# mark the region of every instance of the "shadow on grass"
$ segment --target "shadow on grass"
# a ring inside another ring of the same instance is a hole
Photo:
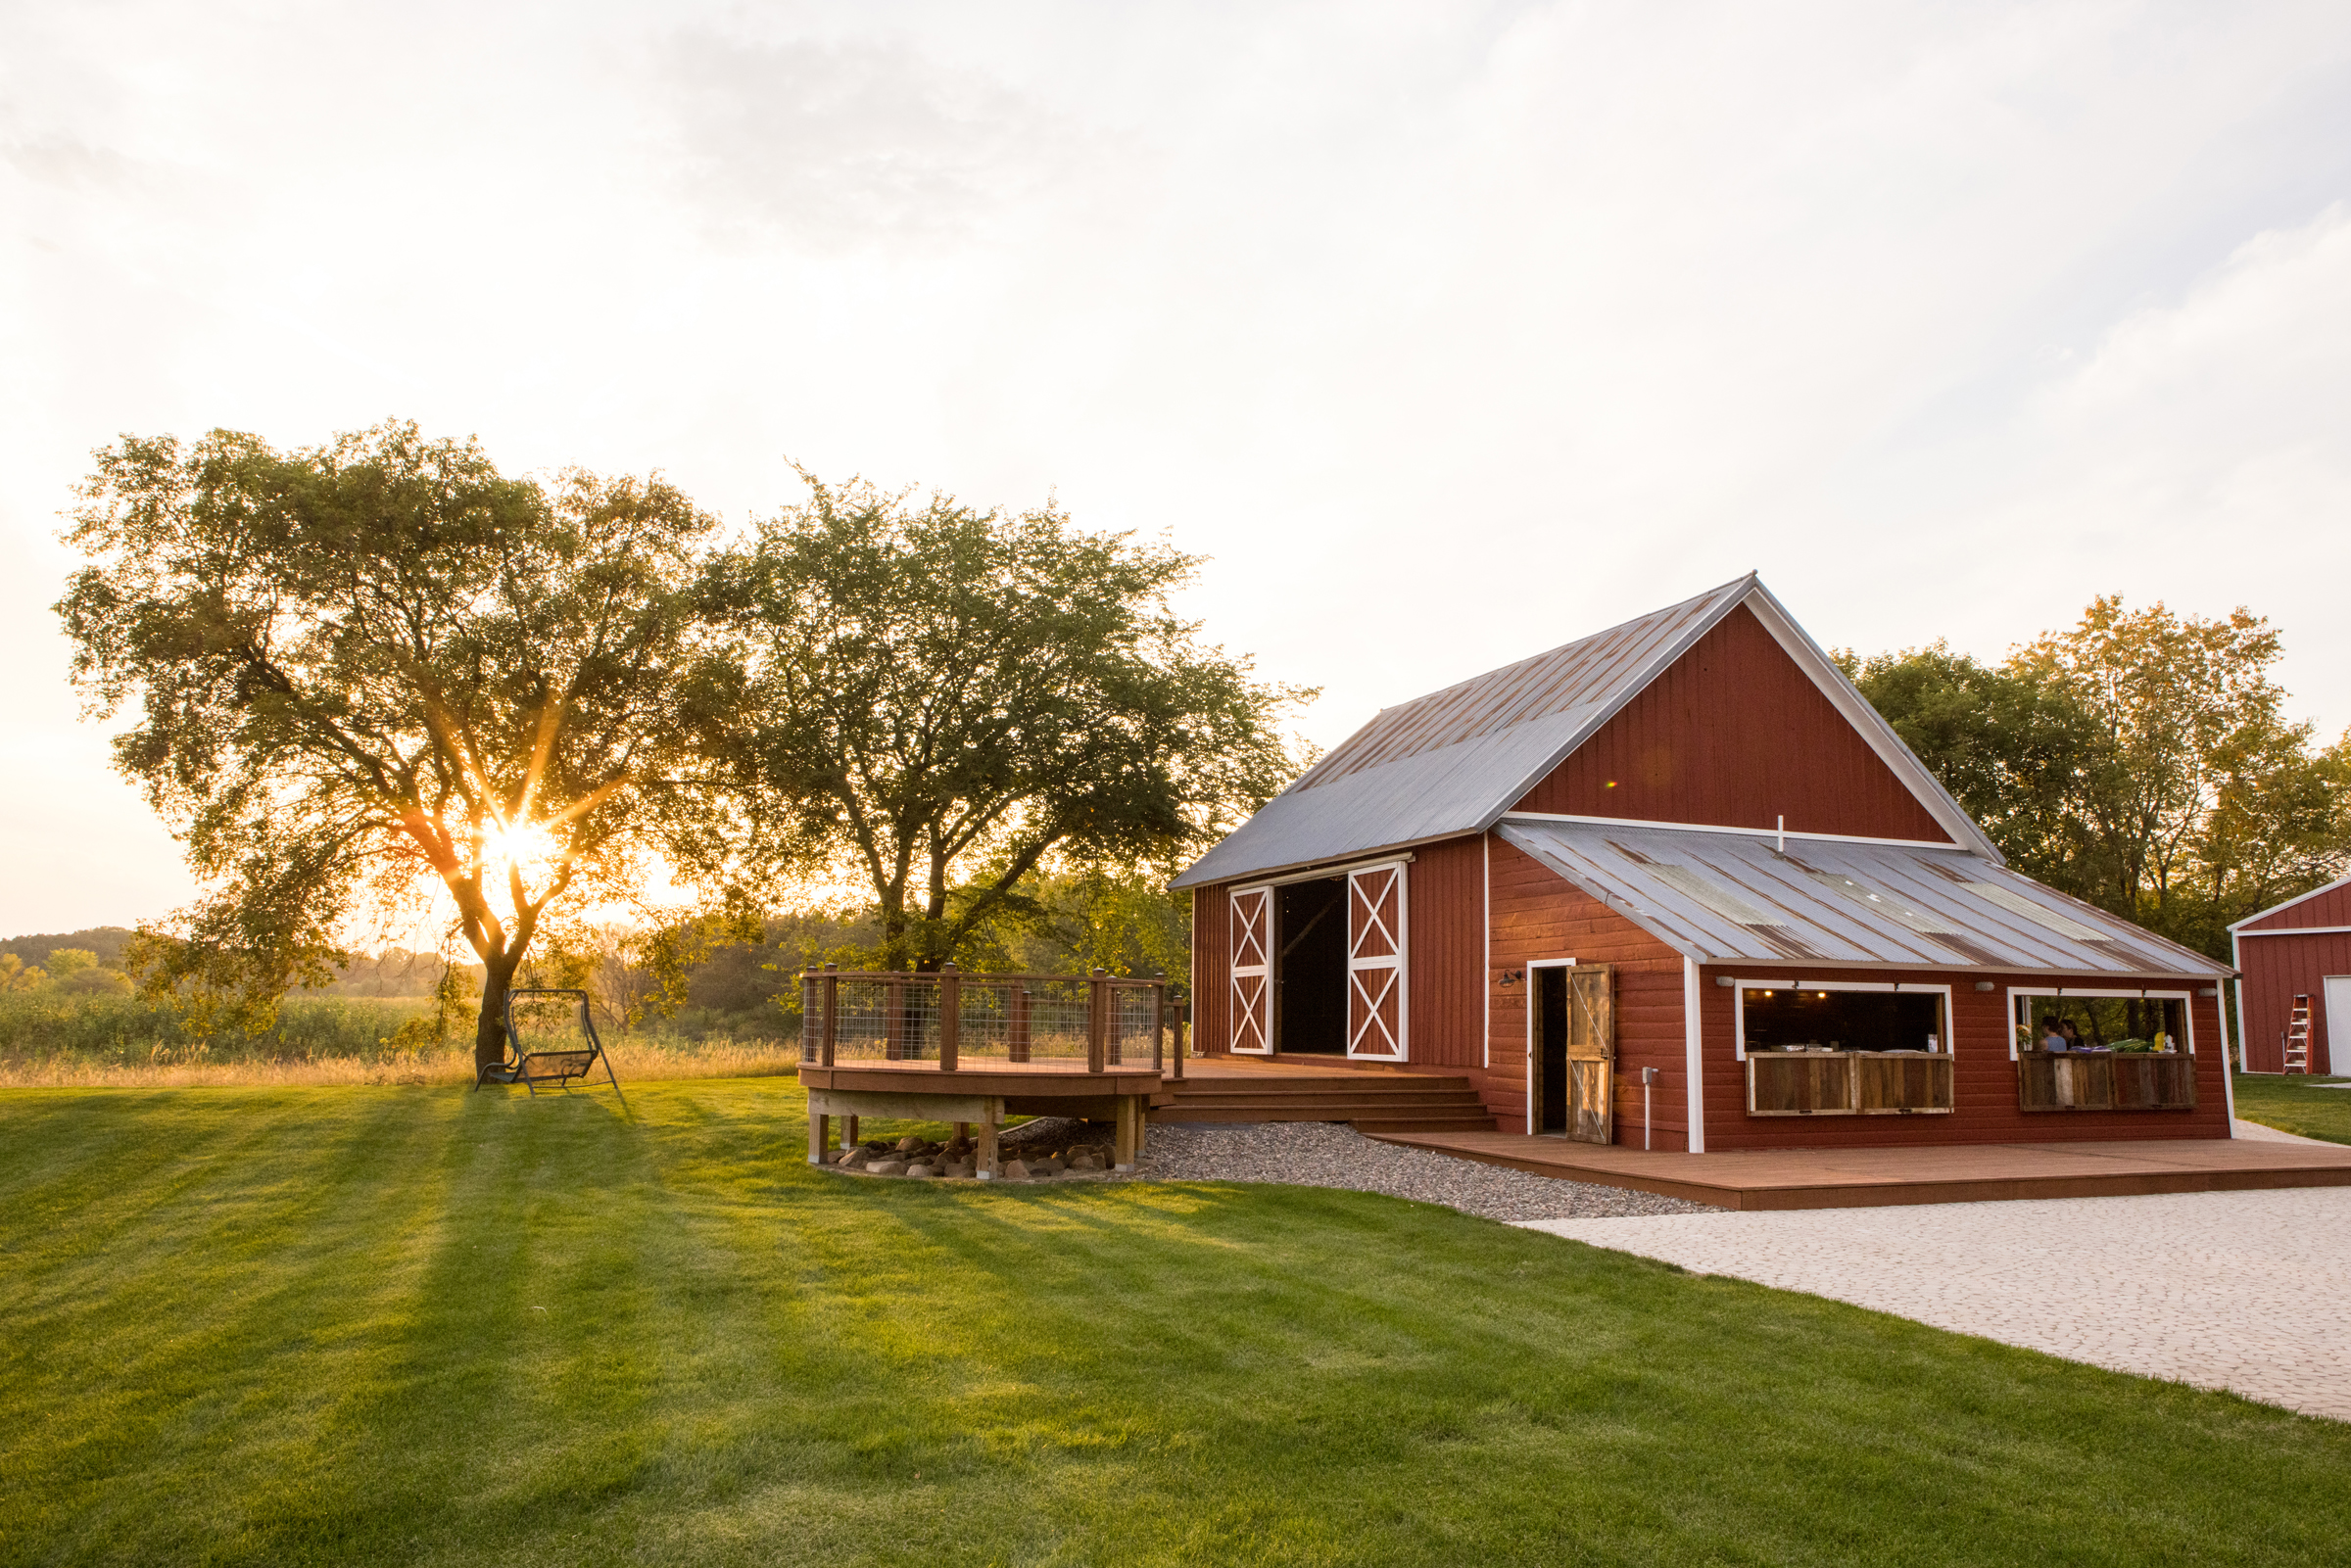
[[[1354,1562],[2319,1561],[2350,1519],[2337,1483],[2351,1453],[2343,1427],[2093,1369],[1370,1194],[1192,1183],[1033,1187],[861,1181],[808,1168],[797,1086],[774,1079],[646,1085],[631,1121],[606,1098],[361,1090],[0,1099],[6,1277],[0,1452],[20,1481],[0,1501],[10,1554],[54,1561]]]

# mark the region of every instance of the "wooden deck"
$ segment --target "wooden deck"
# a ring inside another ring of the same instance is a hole
[[[1388,1141],[1551,1176],[1664,1194],[1731,1210],[1789,1210],[2351,1185],[2351,1146],[2200,1139],[1751,1151],[1697,1155],[1659,1153],[1570,1142],[1561,1138],[1470,1132],[1390,1132],[1373,1134]]]

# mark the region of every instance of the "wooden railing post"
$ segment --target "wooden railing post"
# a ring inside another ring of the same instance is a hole
[[[1155,974],[1152,986],[1152,1065],[1155,1072],[1165,1072],[1165,1030],[1167,1007],[1167,983],[1164,972]]]
[[[822,1026],[821,1020],[822,998],[821,971],[817,965],[811,964],[803,971],[798,1057],[803,1064],[815,1064],[821,1062],[822,1044]]]
[[[1174,1056],[1174,1077],[1179,1081],[1183,1079],[1187,1055],[1186,1028],[1188,1018],[1188,1000],[1178,999],[1173,1004],[1172,1044]]]
[[[839,987],[838,965],[827,962],[821,981],[821,1065],[828,1067],[835,1066],[838,1034],[839,1009]]]
[[[1098,967],[1093,970],[1089,983],[1088,1029],[1088,1070],[1097,1074],[1106,1069],[1106,1002],[1110,989],[1106,982],[1107,971]]]
[[[957,1070],[960,1027],[960,975],[954,963],[943,964],[937,986],[939,1021],[939,1069],[943,1071]]]
[[[885,990],[885,1059],[891,1061],[903,1060],[906,1054],[905,1004],[905,984],[898,972],[892,971],[888,974]]]
[[[1013,1063],[1026,1063],[1030,1060],[1032,1043],[1032,995],[1023,979],[1015,979],[1007,985],[1007,1059]]]

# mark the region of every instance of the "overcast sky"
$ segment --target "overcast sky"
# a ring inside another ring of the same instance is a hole
[[[527,5],[0,4],[0,651],[12,676],[0,736],[0,934],[139,921],[188,896],[174,844],[108,766],[104,730],[78,721],[51,604],[72,560],[54,536],[90,451],[118,436],[238,427],[292,446],[397,415],[482,441],[507,469],[659,470],[736,521],[793,498],[788,461],[1013,507],[1057,496],[1084,524],[1160,533],[1211,559],[1184,608],[1271,677],[1324,689],[1301,727],[1325,746],[1386,705],[1757,569],[1821,642],[1873,650],[1936,640],[1992,658],[2107,591],[2206,615],[2245,603],[2283,629],[2295,710],[2333,736],[2351,722],[2351,11],[2334,4],[1283,4]]]

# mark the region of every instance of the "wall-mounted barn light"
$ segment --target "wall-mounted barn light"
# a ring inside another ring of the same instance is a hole
[[[1514,986],[1522,978],[1523,971],[1507,970],[1502,973],[1500,979],[1500,984],[1505,987]]]

